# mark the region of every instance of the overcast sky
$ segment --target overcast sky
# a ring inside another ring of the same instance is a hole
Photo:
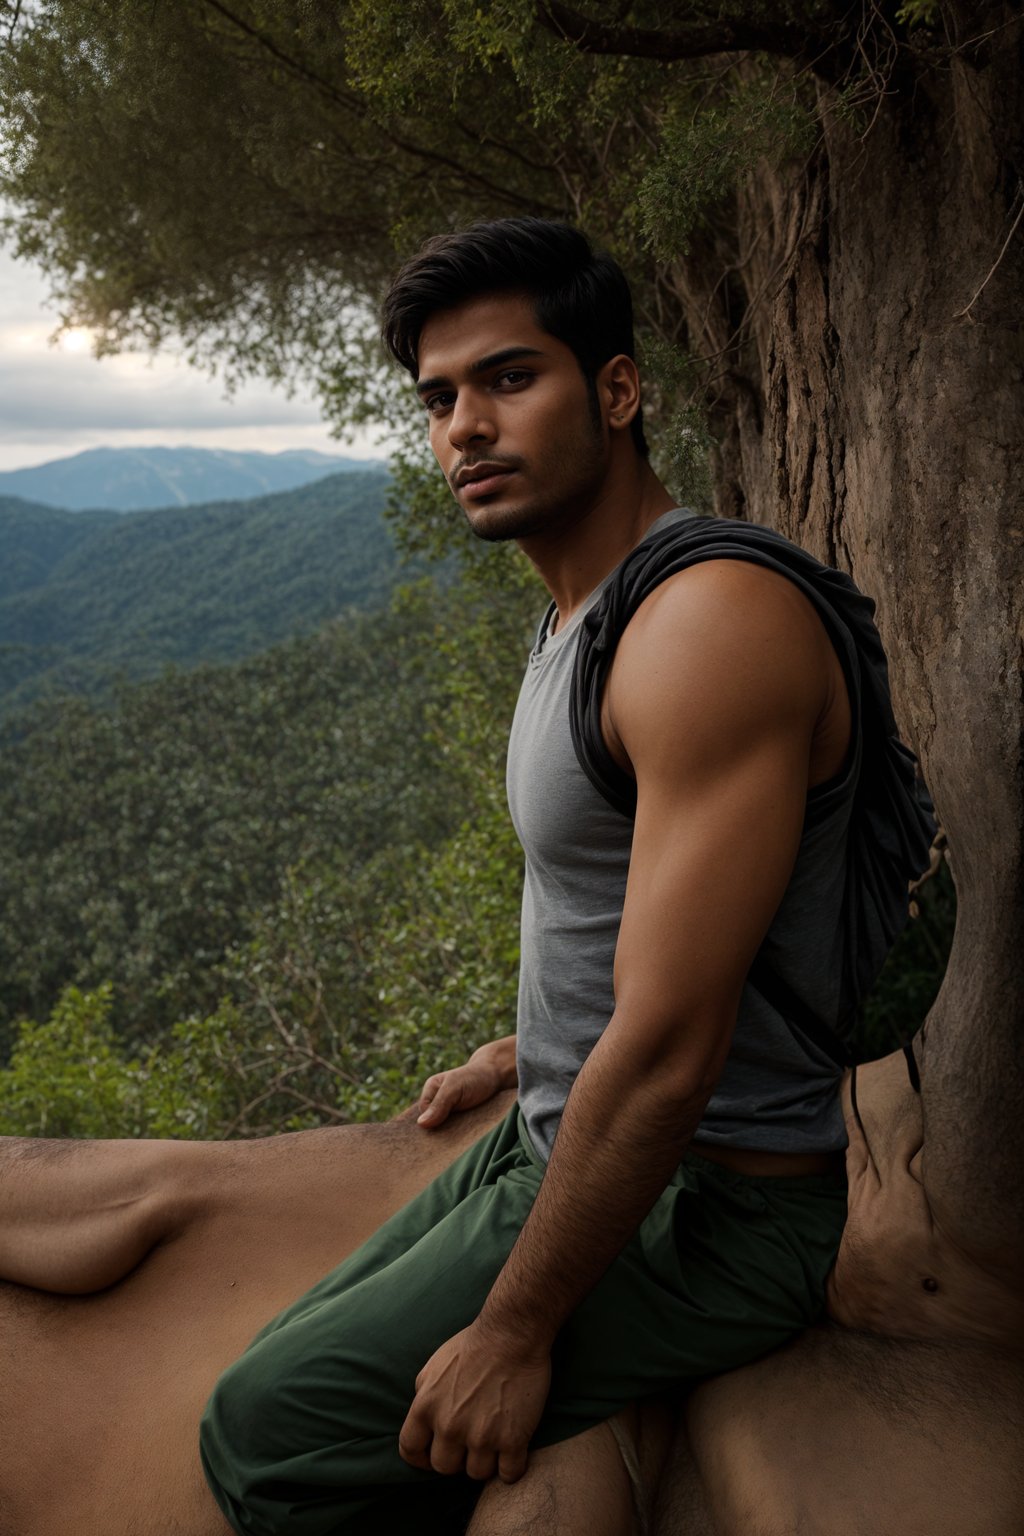
[[[385,435],[364,433],[349,444],[331,438],[314,401],[307,397],[289,398],[266,384],[252,383],[240,389],[232,400],[225,399],[221,385],[171,355],[126,354],[97,361],[91,352],[87,333],[73,333],[55,346],[49,340],[60,320],[40,271],[0,250],[0,471],[33,465],[98,446],[186,446],[274,451],[300,447],[355,456],[386,456]]]

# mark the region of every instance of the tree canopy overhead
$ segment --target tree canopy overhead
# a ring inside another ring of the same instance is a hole
[[[336,422],[393,407],[372,341],[374,303],[390,268],[428,233],[480,217],[526,212],[574,218],[615,250],[635,281],[642,332],[662,345],[656,359],[662,388],[694,383],[692,362],[715,400],[741,351],[749,296],[741,293],[742,243],[736,240],[736,187],[760,160],[807,159],[820,133],[819,82],[830,80],[840,110],[867,122],[900,58],[919,60],[938,47],[932,4],[906,5],[898,23],[877,13],[869,23],[829,0],[757,6],[592,5],[586,14],[566,5],[507,0],[481,8],[462,0],[276,6],[265,0],[192,0],[143,12],[125,0],[47,0],[16,20],[0,73],[4,127],[3,190],[20,210],[8,227],[17,251],[45,265],[71,319],[96,330],[101,350],[183,336],[193,355],[228,372],[314,377]],[[693,254],[722,291],[731,338],[708,316],[703,337],[688,323],[684,268]]]

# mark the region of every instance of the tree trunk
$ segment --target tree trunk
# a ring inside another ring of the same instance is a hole
[[[858,125],[843,111],[835,87],[821,86],[822,141],[809,167],[756,173],[740,199],[735,277],[711,290],[695,258],[681,277],[695,350],[719,352],[736,331],[736,280],[753,309],[718,404],[717,495],[719,512],[774,525],[820,557],[847,570],[876,601],[901,731],[918,753],[949,841],[958,901],[957,930],[948,972],[920,1042],[925,1128],[924,1178],[932,1209],[951,1237],[1002,1266],[1024,1248],[1024,846],[1024,518],[1021,505],[1024,464],[1024,98],[1021,19],[1016,6],[942,7],[956,47],[940,56],[909,53]]]

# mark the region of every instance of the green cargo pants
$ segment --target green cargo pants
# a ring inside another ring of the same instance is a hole
[[[529,1212],[544,1170],[514,1110],[342,1264],[265,1328],[218,1382],[202,1420],[201,1449],[206,1477],[230,1525],[243,1536],[455,1536],[463,1530],[480,1484],[410,1468],[398,1454],[398,1434],[413,1397],[415,1377],[435,1349],[474,1319]],[[689,1154],[635,1236],[559,1334],[553,1355],[553,1387],[533,1445],[563,1440],[609,1417],[630,1401],[741,1365],[781,1344],[816,1318],[847,1210],[843,1177],[772,1178],[743,1176]]]

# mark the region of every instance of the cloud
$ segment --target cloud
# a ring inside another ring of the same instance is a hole
[[[388,452],[386,429],[359,431],[350,442],[333,440],[316,402],[308,394],[291,397],[258,379],[245,384],[229,399],[222,384],[169,353],[120,355],[97,360],[90,354],[84,335],[72,347],[51,345],[50,338],[60,321],[41,272],[0,250],[0,469],[9,469],[68,455],[87,447],[167,444],[279,450],[295,446],[366,455]]]
[[[78,353],[49,357],[18,352],[7,347],[0,330],[0,440],[8,442],[27,435],[65,430],[176,428],[185,432],[219,426],[311,425],[323,421],[315,403],[308,399],[289,399],[266,386],[254,385],[228,400],[217,382],[170,362],[136,370],[113,366],[125,359],[97,359]]]

